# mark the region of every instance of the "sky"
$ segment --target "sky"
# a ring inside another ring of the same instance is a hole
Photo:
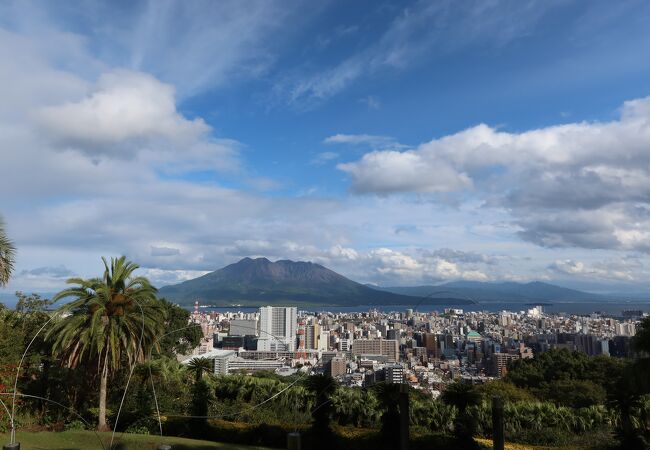
[[[650,292],[650,255],[650,3],[643,0],[599,1],[546,0],[326,1],[274,0],[49,2],[0,0],[0,212],[18,249],[15,276],[3,291],[49,292],[62,288],[67,277],[101,275],[101,256],[127,255],[156,286],[187,280],[248,256],[315,261],[355,280],[383,285],[423,285],[455,280],[492,281],[545,281],[592,291]]]

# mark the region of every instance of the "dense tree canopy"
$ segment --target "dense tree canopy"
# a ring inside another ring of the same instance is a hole
[[[173,357],[177,354],[188,354],[190,351],[198,346],[203,335],[201,328],[198,324],[189,323],[190,313],[185,309],[164,299],[159,300],[165,319],[165,333],[157,337],[157,349],[160,353],[169,357]]]
[[[546,399],[555,401],[559,404],[570,406],[593,404],[604,404],[605,395],[612,392],[617,379],[622,375],[626,362],[622,360],[605,356],[590,357],[583,353],[577,352],[571,352],[565,349],[555,349],[547,352],[536,354],[534,358],[514,361],[511,365],[506,380],[518,387],[526,389],[541,399]],[[573,388],[579,391],[568,397],[559,393],[570,394]]]

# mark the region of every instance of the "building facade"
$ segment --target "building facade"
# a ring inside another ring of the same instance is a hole
[[[265,351],[293,351],[296,349],[297,327],[297,307],[280,307],[266,306],[260,308],[260,336],[258,342],[258,350]]]

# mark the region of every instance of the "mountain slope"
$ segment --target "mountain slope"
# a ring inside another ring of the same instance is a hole
[[[273,304],[297,304],[353,306],[358,305],[415,305],[419,299],[381,290],[376,290],[348,279],[318,264],[285,260],[272,262],[265,258],[244,258],[238,262],[195,279],[175,285],[162,287],[159,291],[159,295],[182,304],[190,304],[197,300],[203,303],[228,306],[233,304],[250,305]],[[467,304],[467,300],[452,298],[440,299],[436,303]]]
[[[435,286],[395,287],[387,287],[379,288],[388,292],[421,297],[431,295],[431,299],[441,296],[447,296],[470,299],[481,302],[494,301],[530,302],[537,301],[549,302],[558,301],[603,301],[609,298],[605,296],[566,288],[542,282],[519,283],[511,282],[492,283],[486,282],[458,281]]]

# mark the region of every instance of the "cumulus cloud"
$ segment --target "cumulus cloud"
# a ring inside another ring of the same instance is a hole
[[[41,108],[37,115],[47,132],[63,145],[81,149],[90,152],[132,140],[142,141],[153,138],[177,139],[181,141],[188,139],[194,139],[210,130],[202,119],[187,120],[176,111],[174,88],[157,80],[152,76],[142,73],[123,70],[117,70],[102,75],[91,93],[79,101]]]
[[[488,275],[479,270],[465,268],[457,262],[452,261],[439,256],[429,256],[421,254],[410,255],[406,253],[385,248],[380,248],[369,252],[368,256],[379,274],[389,279],[398,279],[401,283],[408,282],[436,282],[444,280],[465,280],[484,281],[489,279]]]
[[[338,165],[339,169],[351,175],[353,192],[387,194],[411,192],[419,193],[470,192],[480,198],[489,206],[505,208],[513,215],[521,237],[537,244],[550,247],[576,247],[650,251],[650,201],[650,155],[647,144],[650,140],[650,97],[627,102],[623,105],[619,119],[608,122],[583,122],[554,126],[517,133],[501,131],[483,124],[422,144],[418,148],[401,152],[393,150],[369,152],[358,161]]]
[[[462,263],[483,264],[487,264],[491,265],[498,264],[498,260],[496,257],[476,252],[470,252],[445,248],[432,251],[424,251],[424,255],[436,258],[440,258],[448,261]]]
[[[343,163],[336,166],[341,170],[351,175],[353,182],[353,191],[359,193],[371,193],[388,194],[398,192],[450,192],[470,187],[473,183],[467,174],[459,172],[447,162],[443,160],[433,161],[426,160],[420,153],[413,151],[402,152],[394,151],[377,151],[364,155],[361,161],[350,163]]]
[[[211,128],[200,118],[189,120],[177,111],[174,88],[145,73],[122,70],[114,70],[101,75],[95,85],[81,98],[59,104],[38,108],[34,114],[37,125],[53,146],[61,152],[76,151],[88,156],[93,165],[110,158],[139,159],[142,163],[167,175],[174,176],[194,171],[243,172],[239,155],[241,145],[235,140],[214,138],[211,134]]]
[[[166,285],[175,284],[202,276],[209,272],[205,271],[179,270],[174,270],[152,269],[147,269],[141,270],[141,274],[149,279],[154,286],[159,287]]]
[[[588,263],[571,259],[557,260],[548,266],[549,271],[554,274],[558,274],[575,278],[581,278],[603,280],[623,281],[625,282],[638,280],[641,277],[645,278],[647,275],[643,264],[639,259],[632,257],[613,259]]]

